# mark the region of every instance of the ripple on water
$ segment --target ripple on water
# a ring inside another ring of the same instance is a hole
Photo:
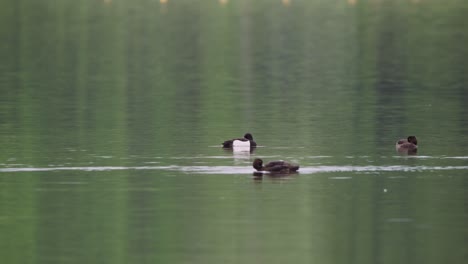
[[[56,171],[106,171],[129,170],[156,170],[179,171],[188,173],[211,174],[237,174],[252,173],[253,169],[249,166],[182,166],[172,165],[170,166],[97,166],[75,167],[18,167],[0,168],[0,172],[33,172]],[[401,171],[405,172],[428,171],[453,170],[468,170],[468,166],[406,166],[396,165],[394,166],[325,166],[303,167],[300,168],[299,173],[306,174],[333,172],[382,172]]]

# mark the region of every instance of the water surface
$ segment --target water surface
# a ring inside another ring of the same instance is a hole
[[[62,1],[6,1],[0,7],[0,73],[0,255],[6,263],[416,263],[464,263],[468,256],[468,213],[466,209],[468,178],[468,90],[466,84],[468,54],[466,1],[405,0],[385,1],[298,1],[187,1],[66,0]],[[282,159],[301,164],[298,175],[255,175],[251,163],[257,157],[266,161]],[[240,136],[250,131],[259,145],[252,153],[221,150],[223,140]],[[417,156],[406,156],[395,153],[394,143],[409,135],[417,135],[420,147]]]

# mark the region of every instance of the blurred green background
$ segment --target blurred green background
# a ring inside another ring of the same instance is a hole
[[[468,1],[458,0],[255,0],[136,0],[59,0],[5,0],[0,3],[0,255],[5,263],[356,263],[461,263],[467,259],[467,199],[468,101]],[[249,167],[253,157],[272,159],[284,158],[299,162],[304,169],[325,165],[344,166],[347,172],[325,171],[277,179],[265,177],[260,183],[231,165]],[[260,146],[255,152],[238,157],[219,148],[222,141],[250,131]],[[418,136],[420,147],[417,158],[395,157],[394,142],[411,134]],[[197,173],[176,168],[197,165],[232,168],[233,173]],[[389,171],[352,171],[355,165],[380,165]],[[406,166],[415,166],[421,170],[405,171]],[[134,170],[142,166],[156,166],[146,170]]]

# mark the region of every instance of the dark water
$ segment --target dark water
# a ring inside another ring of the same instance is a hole
[[[453,263],[464,263],[468,257],[468,104],[468,22],[466,1],[407,0],[383,1],[342,0],[284,1],[152,1],[96,0],[30,1],[4,1],[0,6],[0,244],[1,263]],[[284,159],[301,164],[299,175],[254,177],[251,162],[258,157],[268,160]],[[259,145],[253,153],[225,151],[219,147],[222,141],[250,131]],[[420,146],[417,156],[406,156],[395,153],[395,140],[416,134]]]

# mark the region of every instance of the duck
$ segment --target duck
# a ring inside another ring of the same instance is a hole
[[[265,171],[277,173],[295,173],[299,169],[299,165],[289,163],[281,160],[279,161],[274,161],[267,163],[264,167],[263,164],[263,160],[258,158],[256,158],[253,162],[253,168],[254,168],[258,171]]]
[[[243,147],[248,147],[252,148],[257,146],[256,142],[253,139],[253,137],[251,133],[247,133],[242,137],[244,138],[238,138],[227,140],[222,143],[223,147],[224,148]]]
[[[396,149],[398,152],[402,152],[412,154],[416,153],[418,148],[417,143],[418,145],[417,138],[414,136],[408,136],[408,138],[406,139],[401,139],[396,142]]]

